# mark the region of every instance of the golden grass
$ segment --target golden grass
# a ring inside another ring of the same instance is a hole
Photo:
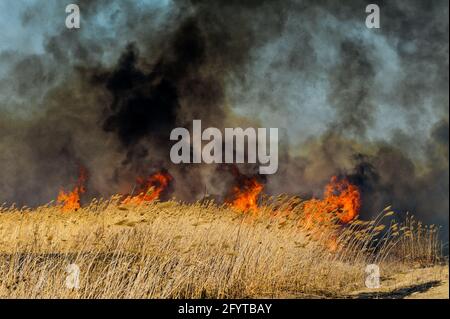
[[[423,266],[437,264],[440,259],[440,248],[435,229],[421,226],[409,219],[405,225],[382,225],[392,212],[386,210],[376,220],[369,222],[357,221],[344,227],[331,222],[305,225],[301,200],[281,196],[267,201],[257,213],[239,213],[227,207],[208,202],[192,204],[183,204],[175,201],[146,203],[139,206],[122,206],[119,197],[99,201],[95,200],[88,206],[74,212],[61,212],[60,208],[50,204],[36,209],[7,207],[0,208],[0,297],[7,298],[180,298],[341,297],[364,288],[366,264],[374,263],[379,265],[384,277],[416,264]],[[80,289],[68,289],[65,284],[67,266],[74,263],[80,268]]]

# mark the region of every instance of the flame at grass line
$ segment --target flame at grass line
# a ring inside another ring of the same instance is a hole
[[[62,208],[61,209],[65,212],[71,211],[75,211],[81,208],[80,195],[86,192],[85,184],[87,180],[88,176],[86,168],[81,167],[78,179],[76,185],[72,191],[67,193],[62,189],[60,191],[57,198],[57,203],[62,204]]]
[[[353,184],[349,183],[347,179],[338,180],[338,179],[335,175],[325,188],[324,199],[312,199],[305,202],[304,207],[307,225],[308,224],[319,222],[326,222],[331,220],[336,216],[341,223],[346,224],[357,218],[358,217],[361,205],[361,198],[359,189]]]
[[[361,198],[359,189],[346,179],[339,180],[335,175],[325,187],[324,195],[323,199],[311,199],[304,202],[303,207],[304,214],[299,226],[307,230],[316,240],[323,241],[328,250],[333,251],[337,251],[342,247],[338,240],[339,228],[339,224],[347,224],[354,220],[358,217],[361,205]],[[258,181],[256,177],[248,177],[235,172],[239,184],[232,188],[233,198],[227,201],[230,206],[235,209],[242,212],[250,212],[257,213],[259,210],[258,203],[258,199],[263,189],[263,184]]]
[[[349,183],[347,179],[338,180],[335,175],[326,186],[323,199],[313,199],[309,200],[304,203],[304,218],[301,222],[301,225],[311,232],[314,238],[318,239],[325,235],[325,246],[331,251],[339,251],[342,247],[338,239],[338,233],[336,227],[337,223],[347,224],[358,218],[361,205],[361,198],[359,189],[354,185]]]
[[[312,199],[303,203],[304,217],[300,224],[307,229],[314,229],[321,230],[325,224],[331,225],[336,224],[336,220],[342,224],[346,224],[357,218],[361,204],[360,193],[357,187],[351,184],[345,179],[340,180],[336,177],[333,177],[328,185],[326,185],[323,199]],[[235,167],[232,171],[236,178],[236,184],[232,189],[230,199],[226,200],[226,203],[236,210],[243,212],[251,212],[256,213],[259,211],[258,200],[265,186],[255,177],[249,177],[242,174]],[[151,202],[160,198],[161,195],[167,188],[174,178],[168,172],[160,171],[146,178],[138,178],[137,181],[138,188],[137,195],[130,195],[124,198],[121,204],[138,205],[147,202]],[[57,202],[62,204],[62,211],[75,211],[81,208],[80,195],[86,192],[85,185],[87,178],[87,171],[81,167],[79,177],[76,185],[72,192],[67,193],[62,189],[58,196]]]
[[[134,196],[131,195],[126,197],[122,202],[122,204],[126,204],[137,205],[141,204],[145,202],[150,202],[159,199],[162,193],[169,185],[173,178],[169,173],[165,172],[158,172],[145,179],[143,178],[137,178],[137,183],[139,186],[138,194]]]
[[[345,179],[340,180],[336,177],[332,177],[331,181],[326,185],[323,199],[311,199],[304,202],[303,207],[304,215],[299,225],[308,231],[318,241],[322,236],[326,236],[325,244],[330,251],[336,251],[340,249],[337,230],[338,224],[347,224],[354,220],[358,217],[361,205],[361,201],[359,189]],[[236,179],[236,185],[232,187],[230,199],[225,201],[229,206],[238,211],[246,213],[258,213],[260,209],[258,202],[264,188],[263,184],[255,176],[251,177],[241,174],[235,167],[232,171]],[[172,182],[173,178],[168,172],[160,171],[148,177],[137,179],[138,190],[136,195],[129,195],[122,200],[121,204],[130,205],[136,205],[157,200]],[[86,192],[85,185],[88,176],[86,169],[82,168],[76,185],[72,192],[67,193],[62,189],[58,196],[57,202],[62,204],[62,211],[75,211],[81,208],[80,195]]]
[[[258,209],[258,198],[263,189],[263,183],[258,182],[256,178],[248,178],[243,181],[243,185],[233,187],[233,199],[228,201],[229,205],[239,211],[247,212],[251,211],[256,212]]]
[[[336,216],[340,223],[347,224],[358,217],[361,205],[361,198],[359,190],[355,185],[349,183],[347,179],[343,179],[339,180],[335,175],[325,187],[324,199],[312,199],[305,201],[304,206],[305,217],[306,217],[305,223],[310,224],[332,221]],[[247,177],[237,173],[239,181],[237,185],[232,188],[232,198],[226,202],[236,209],[245,212],[251,211],[255,212],[259,210],[258,203],[258,199],[264,187],[263,184],[258,181],[256,177]]]

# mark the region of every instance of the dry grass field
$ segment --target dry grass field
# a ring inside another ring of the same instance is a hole
[[[118,196],[108,200],[94,201],[89,205],[73,211],[65,211],[53,203],[36,209],[7,207],[0,208],[0,297],[5,298],[273,298],[323,298],[406,297],[414,294],[414,287],[424,284],[434,288],[448,281],[448,270],[440,255],[440,247],[435,228],[424,227],[409,217],[406,224],[399,224],[389,221],[393,214],[388,208],[374,221],[364,222],[357,219],[343,226],[331,218],[312,222],[306,215],[305,204],[298,199],[281,197],[267,200],[257,211],[240,212],[228,206],[206,202],[185,204],[174,201],[162,202],[143,202],[137,205],[124,203]],[[379,290],[365,288],[365,267],[372,262],[380,266],[382,286]],[[70,272],[69,264],[76,264],[79,269],[79,288],[70,289],[66,282]],[[427,275],[420,277],[407,275],[427,268]],[[395,295],[396,290],[403,288],[413,291]]]

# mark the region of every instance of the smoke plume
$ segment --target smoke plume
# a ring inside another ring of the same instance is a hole
[[[19,5],[7,0],[11,14],[1,19],[7,23],[0,48],[0,200],[21,205],[39,205],[54,199],[60,187],[75,184],[80,165],[89,171],[87,198],[131,193],[137,176],[145,176],[162,169],[168,170],[175,180],[170,196],[189,201],[201,199],[205,192],[226,196],[233,178],[227,169],[209,165],[173,165],[169,158],[171,129],[191,126],[194,119],[201,119],[204,127],[277,127],[281,129],[279,171],[265,180],[265,192],[272,194],[287,193],[305,197],[320,196],[324,185],[334,175],[345,176],[361,188],[363,202],[362,217],[369,218],[390,204],[400,215],[408,211],[426,222],[438,223],[448,229],[449,198],[448,33],[448,1],[378,1],[381,11],[381,29],[368,29],[365,25],[367,1],[346,1],[344,5],[333,1],[233,1],[169,0],[139,1],[78,1],[82,13],[81,30],[65,29],[65,6],[59,1],[37,2],[30,0]],[[255,174],[255,167],[242,165],[242,173]]]

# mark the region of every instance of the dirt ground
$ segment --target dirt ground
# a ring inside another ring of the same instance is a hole
[[[381,288],[375,290],[373,289],[367,289],[360,291],[358,291],[351,295],[352,298],[360,298],[365,299],[369,298],[392,299],[449,299],[449,270],[448,265],[429,268],[410,269],[410,271],[398,274],[392,277],[386,278],[382,277]]]

